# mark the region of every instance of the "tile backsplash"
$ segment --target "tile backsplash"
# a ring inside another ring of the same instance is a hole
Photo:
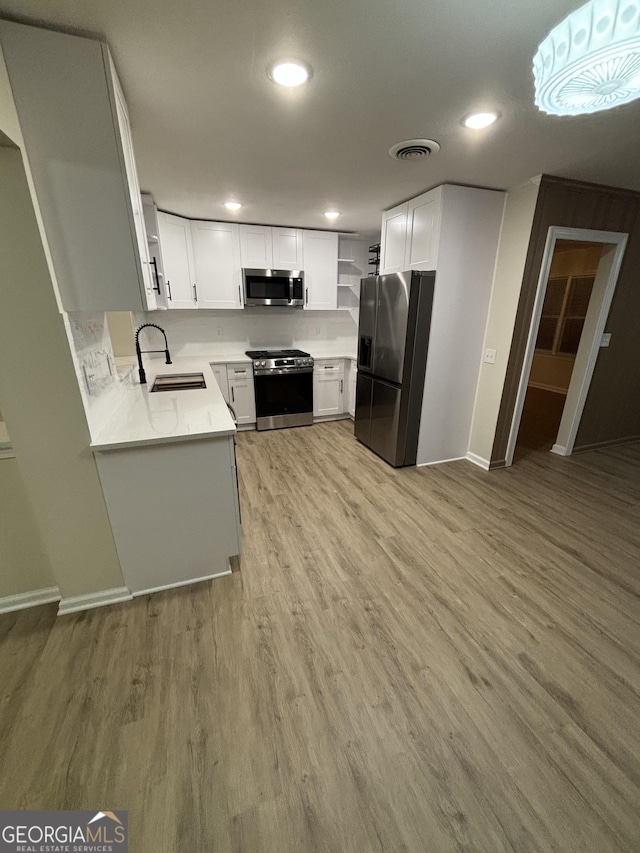
[[[272,348],[299,348],[313,353],[332,354],[355,354],[357,335],[357,324],[350,311],[306,311],[283,308],[246,308],[240,311],[218,310],[193,310],[138,313],[134,315],[134,327],[146,322],[158,323],[166,331],[172,355],[192,356],[196,355],[239,354],[249,349]]]
[[[95,314],[73,313],[64,315],[65,324],[91,435],[95,436],[106,420],[123,399],[124,389],[115,367],[114,357],[105,314],[101,313]]]

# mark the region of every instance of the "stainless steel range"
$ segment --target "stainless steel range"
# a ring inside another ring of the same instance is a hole
[[[309,353],[293,349],[284,350],[265,350],[247,351],[246,355],[253,360],[253,365],[257,426],[258,430],[309,425],[313,424],[313,359]]]

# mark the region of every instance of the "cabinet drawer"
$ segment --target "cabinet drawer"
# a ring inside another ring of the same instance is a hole
[[[314,373],[318,375],[326,375],[331,374],[344,373],[344,359],[338,359],[330,360],[328,359],[324,359],[320,360],[316,360],[314,364]]]
[[[237,379],[246,379],[253,380],[253,368],[251,364],[247,363],[232,363],[226,365],[228,380]]]

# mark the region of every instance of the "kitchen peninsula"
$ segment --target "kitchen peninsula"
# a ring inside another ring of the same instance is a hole
[[[148,385],[129,384],[122,402],[92,444],[126,586],[134,596],[211,578],[230,573],[229,558],[241,552],[241,535],[234,439],[236,427],[210,365],[205,359],[177,357],[170,366],[158,359],[146,361]],[[206,388],[150,392],[156,376],[202,372]]]

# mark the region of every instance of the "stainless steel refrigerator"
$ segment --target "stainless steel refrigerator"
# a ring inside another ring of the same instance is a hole
[[[355,424],[355,437],[394,467],[415,465],[416,461],[436,272],[409,271],[366,278],[361,280]]]

